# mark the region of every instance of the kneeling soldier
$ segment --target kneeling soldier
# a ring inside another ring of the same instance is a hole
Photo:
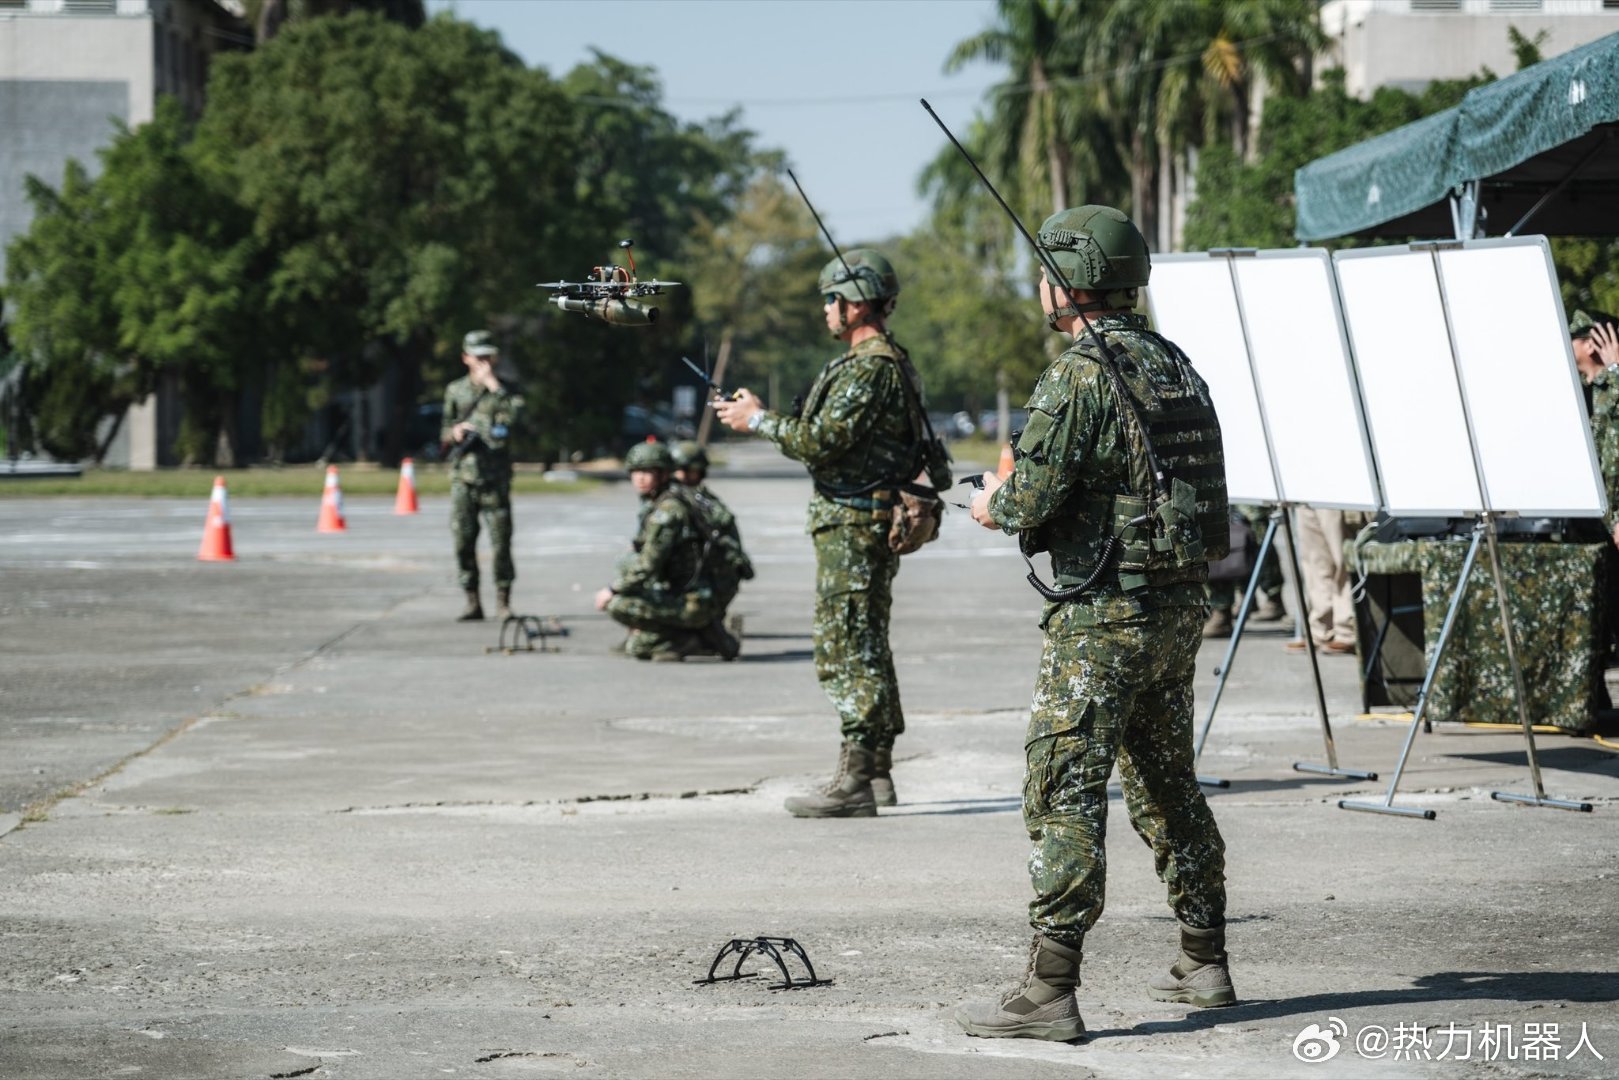
[[[596,593],[595,607],[630,629],[624,652],[639,659],[681,661],[691,655],[717,655],[728,660],[736,658],[739,646],[719,622],[724,604],[717,601],[714,545],[708,541],[705,525],[690,499],[671,490],[672,458],[666,445],[644,442],[629,449],[625,465],[645,508],[633,555],[620,564],[617,581]]]

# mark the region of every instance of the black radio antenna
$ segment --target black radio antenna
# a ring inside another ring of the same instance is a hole
[[[1037,242],[966,149],[924,98],[921,105],[969,165],[983,185],[994,198],[1032,249],[1050,281],[1061,287],[1078,314],[1085,331],[1101,352],[1105,368],[1121,398],[1121,405],[1135,413],[1134,403],[1121,384],[1116,368],[1116,355],[1096,330],[1075,298],[1073,286],[1049,253]],[[1161,491],[1168,485],[1149,434],[1137,415],[1135,419],[1141,431],[1150,469]]]

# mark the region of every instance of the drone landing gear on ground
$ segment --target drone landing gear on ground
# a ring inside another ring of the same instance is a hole
[[[757,972],[742,972],[742,966],[753,954],[758,953],[772,960],[782,975],[782,981],[768,986],[771,990],[799,989],[830,984],[832,980],[818,978],[803,947],[792,938],[760,936],[749,939],[733,939],[720,949],[710,967],[706,977],[693,981],[698,985],[706,985],[721,981],[733,981],[757,976]],[[729,955],[736,955],[736,962],[730,975],[715,975],[716,970]],[[805,974],[795,979],[786,961],[789,956],[795,958],[803,967]]]
[[[559,648],[549,645],[549,638],[569,637],[569,631],[556,616],[522,615],[513,614],[504,619],[501,625],[498,645],[486,647],[484,652],[511,655],[520,652],[560,652]]]

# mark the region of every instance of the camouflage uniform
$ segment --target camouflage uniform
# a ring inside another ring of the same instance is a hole
[[[458,568],[458,582],[464,590],[478,590],[479,574],[476,552],[480,514],[489,526],[495,583],[498,589],[508,589],[516,576],[511,556],[512,524],[510,498],[512,467],[508,443],[523,403],[521,397],[503,388],[499,393],[474,384],[468,376],[450,383],[444,401],[441,441],[453,443],[452,427],[465,421],[479,436],[451,469],[451,526]]]
[[[1112,571],[1080,599],[1047,605],[1041,618],[1046,639],[1026,743],[1025,824],[1034,845],[1029,866],[1036,896],[1030,907],[1030,923],[1043,938],[1077,948],[1103,909],[1108,778],[1117,760],[1132,825],[1151,848],[1177,918],[1191,929],[1223,926],[1225,903],[1223,841],[1194,776],[1192,748],[1193,670],[1205,608],[1206,564],[1148,572],[1145,582]],[[1026,550],[1049,550],[1060,588],[1086,579],[1118,525],[1111,497],[1143,490],[1141,464],[1134,460],[1113,389],[1088,338],[1082,337],[1045,372],[1028,404],[1030,418],[1018,442],[1016,469],[988,503],[991,516],[1007,532],[1018,532]],[[1137,315],[1110,314],[1090,320],[1142,378],[1159,383],[1175,367],[1168,353]],[[1216,442],[1199,467],[1223,484],[1223,465]],[[1207,536],[1210,521],[1226,527],[1223,495],[1216,511],[1199,506],[1199,523]],[[1176,440],[1155,429],[1154,440],[1162,456]]]
[[[687,494],[712,537],[712,548],[709,567],[721,619],[738,591],[742,581],[751,580],[756,573],[743,547],[735,517],[728,507],[706,484],[684,485],[674,479],[674,488]]]
[[[918,467],[902,377],[919,386],[914,370],[881,336],[862,341],[828,364],[813,383],[801,418],[765,413],[756,432],[808,467],[817,489],[808,506],[807,527],[816,552],[817,574],[813,636],[816,671],[825,693],[840,716],[843,738],[872,750],[888,750],[905,726],[889,640],[892,583],[901,559],[887,547],[895,492],[885,488],[845,495],[878,480],[911,479]]]
[[[736,590],[717,593],[713,577],[704,567],[704,538],[693,506],[677,492],[667,489],[643,502],[645,509],[633,554],[621,562],[606,611],[615,620],[631,629],[624,651],[637,658],[647,658],[658,652],[678,649],[693,633],[717,620]]]
[[[1273,542],[1260,569],[1255,604],[1267,599],[1280,604],[1285,582],[1276,548]],[[1208,601],[1214,609],[1235,611],[1247,583],[1233,580],[1211,581],[1207,585]],[[1257,538],[1261,541],[1269,525],[1270,511],[1268,507],[1244,504],[1234,507],[1248,523]]]
[[[1590,381],[1591,399],[1590,425],[1608,502],[1608,512],[1603,520],[1610,537],[1619,521],[1619,369],[1605,368]]]

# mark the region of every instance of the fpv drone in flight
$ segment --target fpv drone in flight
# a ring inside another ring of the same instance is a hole
[[[587,281],[579,282],[562,281],[541,283],[537,286],[553,290],[557,293],[551,299],[561,310],[579,312],[614,325],[648,326],[658,321],[659,308],[646,302],[647,298],[661,295],[665,287],[683,284],[679,282],[654,280],[638,281],[632,252],[633,240],[625,239],[618,244],[626,256],[628,267],[615,264],[593,267]]]

